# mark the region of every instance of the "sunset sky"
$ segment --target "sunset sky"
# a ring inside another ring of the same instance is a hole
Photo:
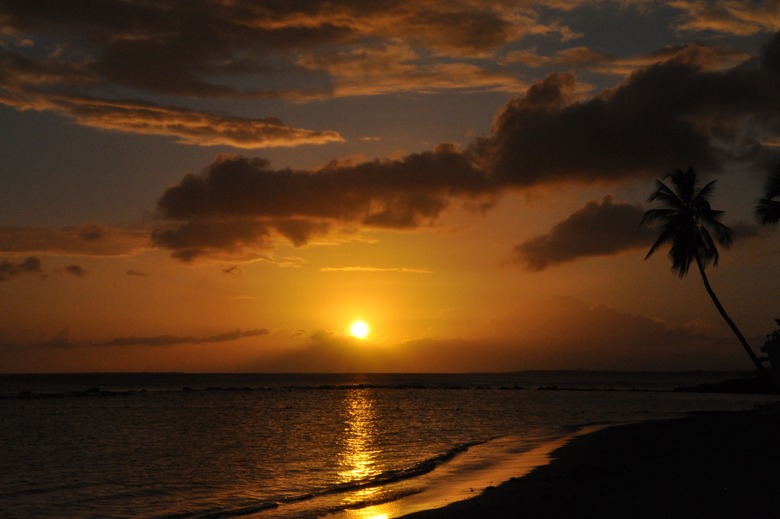
[[[643,260],[658,231],[638,225],[656,180],[687,166],[718,182],[712,203],[735,233],[735,243],[708,272],[714,289],[757,352],[779,316],[780,229],[759,226],[751,214],[766,177],[780,161],[780,2],[532,0],[327,1],[171,0],[0,0],[0,372],[117,371],[499,371],[534,369],[740,369],[752,366],[707,296],[696,268],[680,281],[663,252]],[[365,339],[349,333],[356,319],[371,327]]]

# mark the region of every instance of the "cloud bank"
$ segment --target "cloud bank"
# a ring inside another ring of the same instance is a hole
[[[43,95],[27,96],[3,95],[0,91],[0,103],[21,110],[50,111],[73,118],[78,124],[107,131],[121,131],[139,134],[176,137],[179,143],[204,146],[228,146],[247,149],[296,146],[308,144],[322,144],[345,141],[336,131],[315,131],[291,127],[276,118],[255,119],[212,114],[207,112],[175,107],[167,107],[145,102],[131,101],[103,100],[72,96],[47,96]]]
[[[220,343],[234,341],[248,337],[256,337],[266,335],[271,332],[266,329],[262,329],[242,330],[238,329],[233,331],[211,336],[198,338],[191,336],[183,336],[167,335],[138,337],[134,336],[124,337],[119,337],[105,341],[93,343],[98,346],[112,346],[116,347],[127,346],[146,346],[165,347],[184,344],[203,344]]]
[[[183,143],[255,148],[336,142],[344,140],[337,131],[294,128],[275,118],[242,118],[156,103],[152,99],[279,99],[297,102],[331,97],[419,91],[518,89],[516,74],[499,71],[464,59],[490,55],[505,44],[530,34],[565,33],[567,28],[541,24],[534,6],[522,3],[512,6],[489,2],[479,6],[467,1],[412,3],[399,0],[367,4],[350,0],[296,3],[216,2],[189,2],[174,0],[151,3],[75,0],[54,7],[46,2],[11,1],[0,4],[0,103],[22,110],[50,111],[74,119],[78,124],[106,130],[173,136]]]
[[[0,227],[0,253],[30,253],[41,254],[45,253],[94,256],[121,256],[133,254],[152,246],[149,236],[149,229],[141,227],[114,227],[96,224],[89,224],[79,227],[66,227],[57,229],[25,227]]]
[[[43,272],[39,258],[31,256],[19,262],[14,262],[9,260],[5,260],[0,263],[0,282],[9,280],[22,275],[33,274],[39,274]]]
[[[645,211],[643,207],[621,202],[613,202],[612,196],[606,196],[600,201],[591,201],[564,220],[553,226],[549,233],[532,238],[514,247],[514,261],[523,265],[530,270],[540,271],[550,266],[571,261],[585,257],[612,255],[627,250],[652,245],[655,231],[639,224]]]
[[[281,235],[297,246],[307,244],[313,237],[339,231],[345,227],[407,229],[436,224],[444,212],[457,203],[488,210],[504,191],[564,183],[609,184],[660,177],[676,168],[689,166],[712,174],[728,162],[761,168],[778,157],[777,149],[762,145],[762,139],[780,135],[780,32],[769,39],[758,56],[726,69],[699,45],[682,47],[666,60],[638,70],[612,88],[583,99],[573,73],[554,73],[532,85],[524,94],[513,98],[498,112],[491,134],[477,138],[463,150],[448,144],[401,158],[358,163],[336,161],[316,170],[275,169],[265,160],[223,155],[198,174],[190,174],[163,193],[158,203],[159,224],[153,235],[154,244],[171,250],[174,256],[185,261],[215,253],[238,253],[247,249],[272,247],[275,238]],[[639,210],[606,200],[577,216],[535,243],[521,244],[520,260],[534,269],[576,258],[573,252],[564,253],[560,240],[576,226],[584,227],[588,216],[595,224],[603,214],[621,212],[626,219]],[[629,246],[627,229],[616,229],[595,248],[584,248],[590,254],[611,254]]]
[[[79,278],[84,277],[89,273],[82,267],[80,265],[72,264],[63,268],[66,273]]]
[[[178,184],[168,189],[158,201],[158,213],[165,222],[152,235],[156,244],[173,250],[176,257],[187,260],[215,251],[236,251],[248,246],[270,246],[273,235],[284,236],[296,245],[304,245],[314,236],[321,235],[340,225],[359,225],[377,228],[410,229],[436,221],[453,199],[490,205],[495,189],[490,180],[480,173],[466,157],[452,146],[444,145],[433,151],[410,155],[400,160],[380,160],[354,165],[333,163],[316,171],[274,170],[266,160],[229,156],[221,156],[199,174],[188,175]]]
[[[326,98],[412,92],[516,91],[524,85],[516,64],[593,66],[605,62],[605,56],[577,45],[551,58],[516,51],[531,36],[566,42],[583,36],[563,22],[564,15],[578,8],[611,9],[615,1],[561,0],[552,3],[535,0],[492,0],[475,3],[469,0],[413,2],[394,0],[367,3],[354,0],[257,3],[249,0],[188,2],[183,0],[148,2],[70,0],[54,6],[50,2],[10,0],[0,3],[0,103],[22,110],[46,110],[74,119],[78,124],[112,131],[171,136],[187,144],[259,148],[335,142],[343,139],[337,131],[295,128],[272,117],[242,118],[180,106],[185,102],[216,99],[308,101]],[[713,2],[710,1],[638,2],[622,6],[651,14],[658,8],[677,14],[676,29],[685,32],[743,35],[780,30],[778,2]]]
[[[728,69],[713,68],[710,54],[695,46],[686,47],[668,60],[636,71],[615,87],[584,101],[577,99],[576,78],[570,73],[555,73],[529,88],[525,95],[511,100],[497,116],[492,135],[478,139],[475,148],[485,167],[505,183],[521,186],[564,181],[596,182],[648,177],[681,165],[693,165],[700,169],[715,171],[726,161],[762,162],[771,151],[760,146],[763,137],[780,132],[780,34],[775,34],[765,46],[760,56]]]

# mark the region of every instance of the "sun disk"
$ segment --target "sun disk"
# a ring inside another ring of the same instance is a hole
[[[364,339],[369,335],[370,331],[370,327],[366,322],[361,320],[357,320],[350,325],[349,332],[353,337],[360,339]]]

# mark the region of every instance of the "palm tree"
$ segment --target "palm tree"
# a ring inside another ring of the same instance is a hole
[[[642,219],[643,225],[658,221],[662,222],[661,233],[646,255],[645,259],[649,258],[658,248],[666,244],[671,244],[669,253],[672,263],[672,270],[682,278],[687,274],[691,262],[695,261],[700,273],[706,290],[720,314],[734,333],[761,374],[765,373],[762,363],[753,352],[743,335],[723,307],[711,287],[705,271],[705,265],[711,263],[717,267],[719,256],[713,234],[720,245],[727,248],[731,242],[731,229],[719,221],[724,212],[712,209],[708,200],[714,191],[715,180],[700,188],[698,176],[692,168],[685,171],[679,169],[669,176],[673,188],[668,186],[663,182],[657,179],[656,190],[649,197],[648,202],[660,201],[665,207],[646,211]]]
[[[764,189],[764,197],[759,199],[754,211],[756,217],[763,225],[777,224],[780,219],[780,201],[772,199],[780,197],[780,166],[778,166],[774,173],[770,174],[766,181]]]

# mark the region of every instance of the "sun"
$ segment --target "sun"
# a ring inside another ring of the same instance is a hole
[[[365,321],[361,320],[356,320],[350,325],[349,329],[349,333],[354,337],[360,339],[365,339],[369,335],[370,331],[370,327]]]

